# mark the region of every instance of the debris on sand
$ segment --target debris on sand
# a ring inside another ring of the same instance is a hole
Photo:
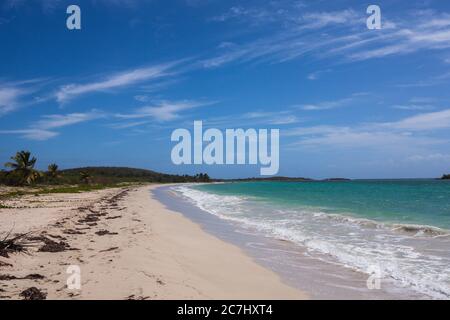
[[[17,277],[13,275],[0,275],[0,280],[2,281],[21,280],[41,280],[46,278],[42,275],[38,274],[29,274],[29,275],[22,277]]]
[[[92,209],[87,209],[92,213],[89,215],[98,217],[100,216],[104,216],[109,215],[107,214],[109,213],[105,212],[96,211]]]
[[[45,300],[47,296],[48,295],[35,287],[32,287],[25,290],[20,293],[20,296],[24,298],[24,300]]]
[[[121,218],[123,217],[119,215],[120,216],[115,216],[104,218],[107,220],[111,220]]]
[[[9,254],[14,253],[18,253],[22,252],[26,253],[28,251],[28,247],[32,246],[32,245],[28,240],[27,242],[26,236],[29,234],[20,234],[14,237],[10,237],[11,233],[10,231],[3,239],[0,239],[0,256],[7,258],[9,258]]]
[[[97,215],[95,214],[89,214],[83,219],[78,220],[79,223],[90,223],[99,221],[99,219]]]
[[[48,236],[51,236],[49,237],[61,240],[68,240],[64,237],[59,235],[56,235],[48,234]]]
[[[101,230],[94,233],[99,236],[110,235],[115,235],[119,234],[115,232],[110,232],[107,230]]]
[[[39,236],[41,237],[36,237],[34,238],[35,240],[43,242],[45,244],[37,251],[44,252],[51,252],[53,253],[58,252],[62,252],[70,249],[70,247],[67,243],[63,241],[57,242],[44,236]]]
[[[54,241],[52,241],[47,243],[38,250],[41,252],[51,252],[53,253],[66,251],[69,247],[68,244],[62,241],[58,243]]]
[[[37,251],[44,252],[60,252],[68,250],[70,250],[70,246],[65,242],[61,240],[60,242],[57,242],[41,234],[40,236],[28,237],[27,239],[34,242],[39,241],[37,242],[42,242],[45,244]]]
[[[22,278],[19,279],[35,280],[42,280],[46,278],[42,275],[38,274],[30,274]]]
[[[71,229],[67,229],[63,231],[64,234],[73,235],[81,235],[86,233],[77,230]]]
[[[111,248],[99,251],[102,252],[106,252],[113,251],[117,249],[119,249],[119,247],[111,247]]]
[[[13,265],[12,264],[0,261],[0,267],[12,267]]]
[[[8,281],[17,279],[17,277],[10,275],[0,275],[0,281]]]
[[[133,294],[134,295],[131,295],[127,297],[126,296],[126,300],[147,300],[151,298],[148,296],[137,296]]]

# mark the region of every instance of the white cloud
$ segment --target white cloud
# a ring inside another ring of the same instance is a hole
[[[378,148],[383,150],[401,148],[405,146],[418,146],[416,145],[427,146],[442,142],[441,140],[424,137],[414,137],[393,132],[371,131],[358,131],[352,130],[346,131],[342,131],[338,128],[335,132],[325,134],[321,136],[310,137],[302,141],[300,144],[304,146],[325,146],[333,148],[349,148],[354,150],[356,148]]]
[[[134,119],[151,118],[161,122],[167,121],[171,121],[179,118],[181,113],[188,110],[196,108],[201,107],[212,105],[217,102],[206,102],[192,101],[186,100],[188,101],[177,101],[173,102],[167,101],[161,101],[155,105],[147,106],[137,109],[134,113],[128,114],[117,114],[116,117],[123,119]]]
[[[17,108],[19,104],[18,105],[18,100],[24,95],[24,91],[19,88],[15,87],[10,87],[6,86],[2,88],[0,88],[0,115],[10,112]]]
[[[450,48],[450,15],[446,14],[436,14],[432,17],[420,18],[418,20],[399,23],[399,27],[392,30],[386,30],[386,38],[379,38],[377,48],[370,48],[364,49],[358,52],[351,53],[347,56],[351,60],[364,60],[395,55],[402,55],[415,52],[422,50],[434,50]]]
[[[133,121],[135,122],[118,123],[109,125],[110,128],[115,129],[126,129],[141,126],[149,123],[149,121]]]
[[[446,109],[441,111],[428,113],[424,113],[410,117],[404,119],[396,122],[383,123],[381,126],[396,129],[416,131],[424,131],[450,128],[450,109]]]
[[[155,80],[172,74],[168,71],[177,63],[168,63],[150,67],[134,69],[135,70],[129,70],[116,74],[114,74],[97,82],[92,82],[84,84],[71,84],[62,86],[56,94],[56,98],[59,103],[63,103],[82,95],[97,92],[103,92],[112,89],[116,89],[147,81]]]
[[[331,69],[326,69],[328,70],[321,70],[313,72],[309,74],[308,73],[307,79],[310,80],[318,80],[322,75],[326,73],[331,72]]]
[[[19,135],[23,138],[30,140],[44,141],[59,135],[54,129],[60,128],[104,117],[104,114],[95,110],[85,113],[74,113],[63,115],[45,115],[41,117],[42,118],[25,129],[7,130],[0,130],[0,134],[6,134]]]
[[[248,120],[258,120],[251,123],[255,124],[259,123],[267,125],[285,125],[297,123],[301,121],[296,115],[292,114],[292,110],[284,110],[286,111],[268,112],[261,111],[251,112],[247,113],[240,117],[239,116],[233,117],[230,120],[235,123],[239,119],[241,119],[248,123],[247,119]]]
[[[342,62],[348,63],[391,56],[403,55],[426,50],[444,50],[450,48],[450,14],[434,12],[425,14],[409,13],[395,20],[389,20],[383,16],[382,29],[375,31],[366,29],[366,13],[350,9],[338,11],[306,12],[304,8],[300,10],[270,7],[273,3],[269,7],[258,14],[247,8],[237,7],[221,17],[220,21],[225,21],[233,18],[252,26],[257,21],[263,24],[273,24],[275,19],[279,27],[272,27],[270,34],[265,30],[266,35],[256,40],[240,44],[235,41],[233,46],[221,48],[217,55],[204,61],[204,66],[208,68],[215,67],[234,62],[263,61],[278,63],[289,61],[307,55],[317,59],[340,58]],[[270,19],[257,19],[266,11],[270,12]],[[317,79],[314,73],[309,75],[310,80]],[[329,32],[328,27],[333,27],[333,33]]]
[[[338,25],[343,24],[352,25],[359,22],[364,21],[363,15],[359,14],[350,8],[346,10],[339,11],[321,12],[317,12],[305,13],[300,17],[300,21],[304,23],[300,25],[300,28],[311,29],[318,29],[326,27],[330,25]]]
[[[21,137],[29,140],[44,141],[59,135],[59,133],[47,130],[35,129],[21,129],[17,130],[0,130],[0,134],[5,134],[20,135]]]
[[[43,129],[52,129],[59,128],[97,119],[105,116],[103,113],[95,110],[91,111],[86,113],[73,113],[62,115],[57,114],[53,115],[46,115],[42,116],[41,120],[37,121],[32,127]]]
[[[293,147],[324,148],[328,149],[333,148],[341,148],[355,150],[358,148],[366,148],[379,150],[381,152],[399,152],[401,151],[405,153],[418,152],[422,154],[434,146],[448,144],[450,140],[433,135],[440,130],[446,130],[450,129],[450,109],[441,111],[421,114],[406,118],[393,122],[386,122],[359,124],[354,124],[351,126],[324,126],[302,127],[294,128],[284,131],[284,136],[289,137],[296,137],[300,138],[289,146]]]
[[[367,93],[355,93],[348,97],[342,99],[331,101],[326,101],[313,104],[308,104],[297,106],[303,110],[310,111],[325,110],[337,108],[352,104],[353,103],[357,101],[357,99],[363,96],[367,95]]]
[[[433,105],[412,104],[411,104],[406,104],[408,105],[394,105],[393,107],[394,109],[407,110],[412,110],[417,111],[421,110],[423,111],[427,110],[431,110],[435,108]]]

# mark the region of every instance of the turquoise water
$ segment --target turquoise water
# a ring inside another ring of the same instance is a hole
[[[450,229],[450,181],[434,180],[367,180],[365,181],[306,182],[253,182],[204,185],[196,187],[201,190],[223,195],[229,195],[253,197],[255,201],[264,201],[288,208],[299,207],[314,207],[328,213],[340,213],[362,218],[372,219],[376,221],[407,224],[428,225],[446,229]]]
[[[381,277],[401,288],[405,287],[434,298],[450,299],[450,182],[435,180],[391,180],[367,181],[308,182],[250,182],[176,186],[172,189],[207,213],[214,215],[250,232],[272,238],[285,240],[302,247],[312,257],[361,272],[370,274],[377,270]]]

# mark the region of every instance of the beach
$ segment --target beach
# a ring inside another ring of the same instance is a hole
[[[26,252],[12,253],[7,257],[0,256],[0,299],[22,299],[24,290],[35,287],[49,299],[131,299],[135,300],[156,299],[308,299],[307,294],[288,285],[275,273],[257,263],[239,247],[219,239],[179,213],[169,209],[151,194],[160,184],[109,189],[73,194],[52,194],[19,196],[2,202],[5,207],[0,209],[1,222],[0,233],[3,237],[11,231],[15,234],[27,234],[25,238],[29,246]],[[82,286],[78,289],[67,288],[68,272],[73,266],[78,267]]]

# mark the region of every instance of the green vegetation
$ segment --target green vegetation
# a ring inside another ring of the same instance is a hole
[[[64,180],[71,182],[80,181],[80,176],[84,181],[88,177],[91,181],[91,183],[103,183],[139,182],[169,183],[178,182],[209,182],[211,178],[206,174],[199,174],[194,176],[182,175],[174,175],[159,173],[150,170],[121,167],[86,167],[82,168],[70,169],[61,171]]]
[[[184,175],[173,175],[160,173],[149,170],[120,167],[89,167],[60,170],[57,164],[52,164],[48,165],[48,171],[42,173],[34,168],[38,160],[28,151],[19,151],[15,156],[11,157],[12,161],[5,164],[9,171],[4,170],[0,171],[0,185],[17,186],[34,186],[45,187],[37,193],[54,193],[77,192],[95,190],[117,186],[124,183],[165,183],[188,182],[211,182],[209,175],[201,173],[194,176]],[[8,197],[15,196],[8,193]]]
[[[38,191],[31,193],[37,195],[41,194],[64,193],[77,193],[91,191],[100,190],[108,188],[112,188],[121,187],[125,185],[126,184],[93,184],[89,185],[85,185],[67,186],[56,187],[39,189]]]
[[[34,169],[37,159],[34,157],[31,158],[31,153],[28,151],[21,151],[17,152],[15,156],[11,157],[12,162],[5,163],[5,167],[12,168],[12,172],[16,175],[17,184],[21,185],[26,184],[30,185],[37,181],[41,174],[40,172]]]
[[[88,184],[89,184],[91,180],[91,176],[88,172],[84,171],[81,171],[80,174],[80,178],[83,183]]]
[[[50,164],[48,167],[48,171],[47,174],[50,179],[54,179],[58,178],[58,165],[54,164]]]
[[[10,199],[11,198],[17,197],[28,194],[31,192],[17,191],[11,191],[13,192],[8,192],[0,194],[0,200]]]
[[[450,174],[444,174],[441,179],[444,180],[450,180]]]

